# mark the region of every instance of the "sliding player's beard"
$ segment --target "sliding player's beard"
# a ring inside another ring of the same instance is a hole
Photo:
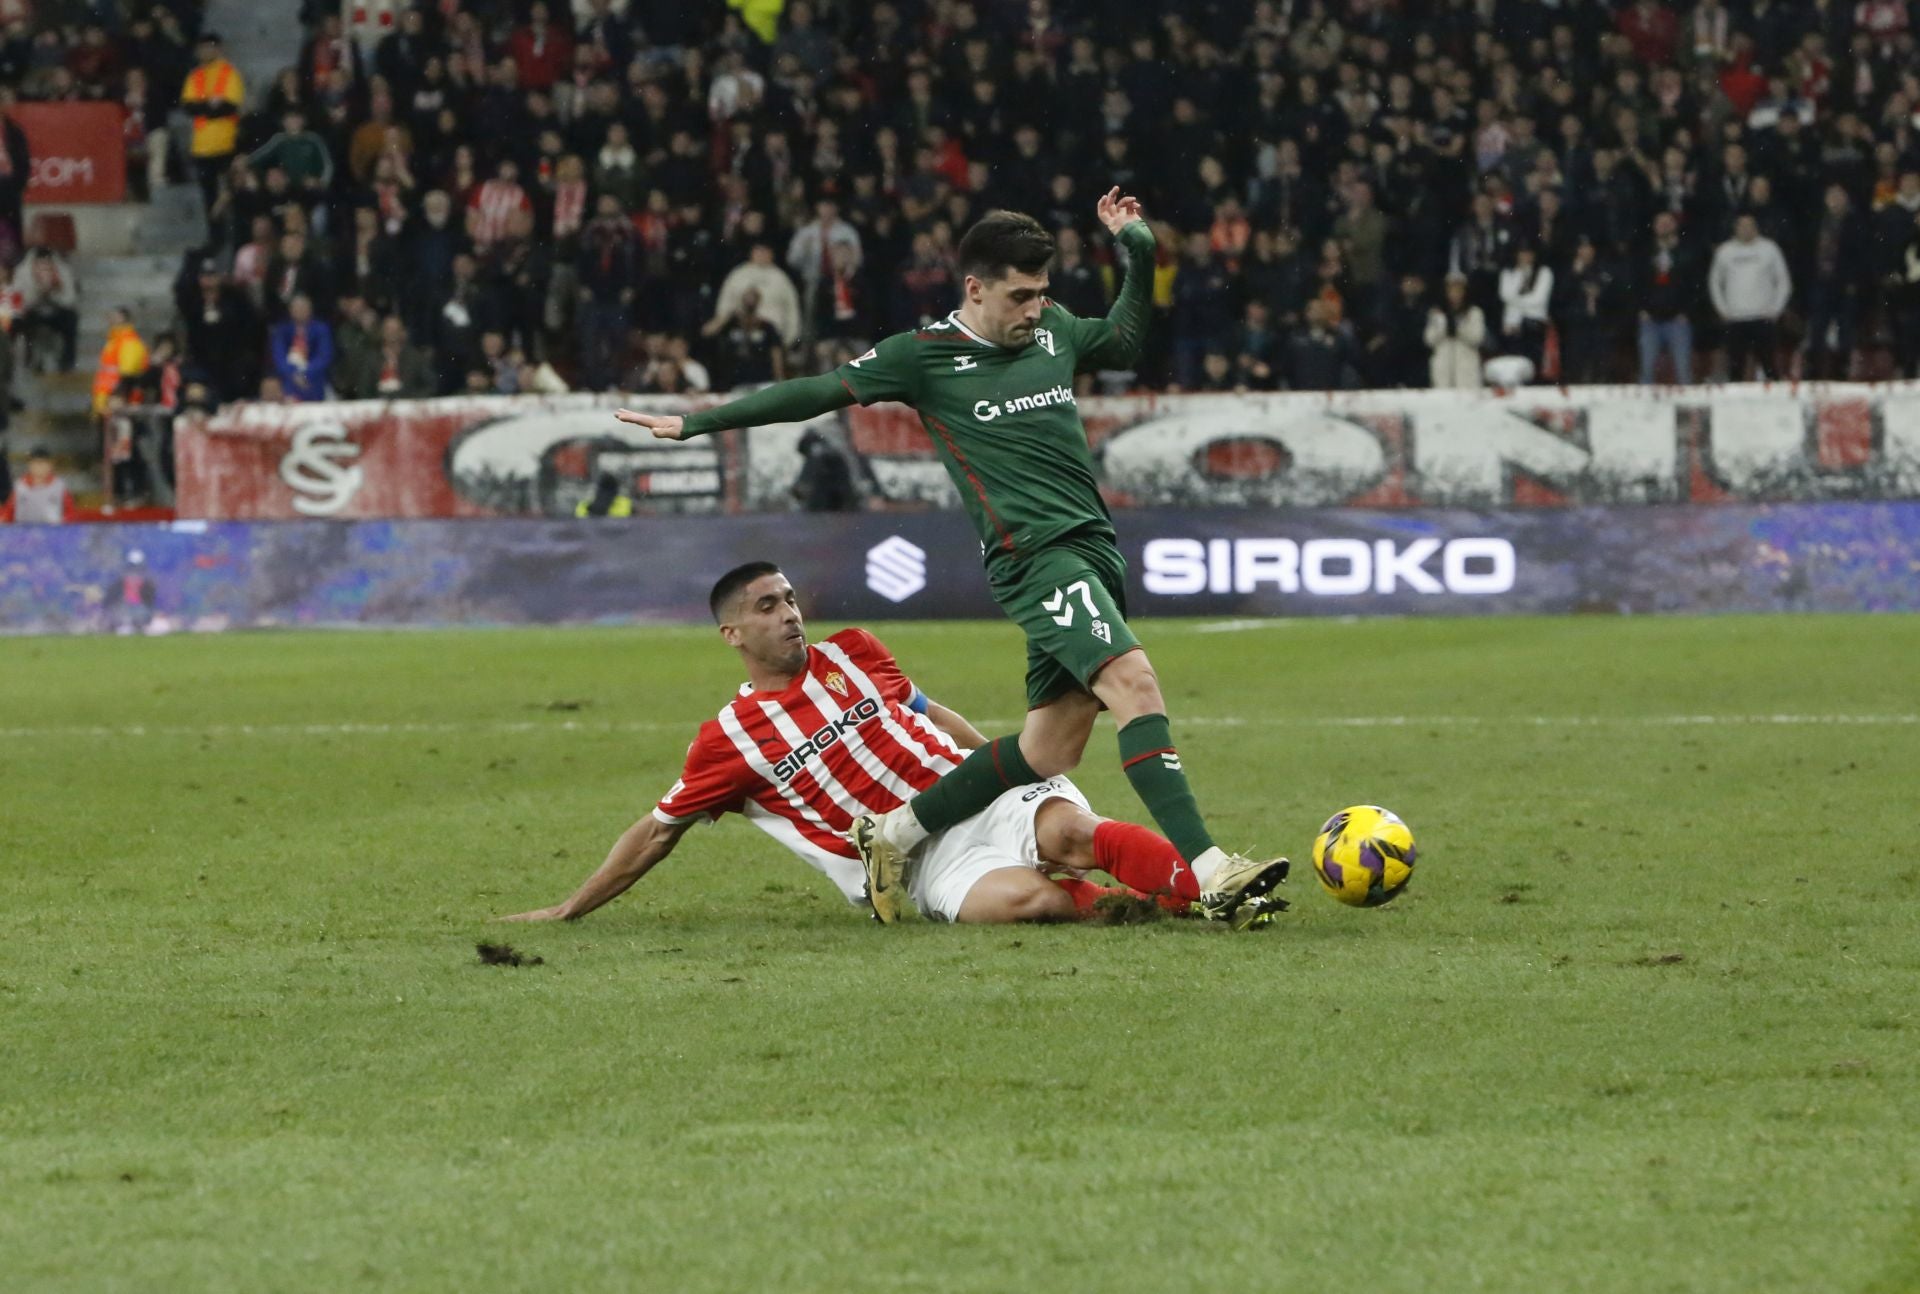
[[[787,672],[796,672],[805,666],[807,658],[807,645],[804,631],[797,630],[792,634],[785,636],[779,641],[776,660],[772,662],[780,669]]]

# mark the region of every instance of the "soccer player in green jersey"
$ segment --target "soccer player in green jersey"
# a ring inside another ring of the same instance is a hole
[[[1276,905],[1266,896],[1287,876],[1286,858],[1256,860],[1222,851],[1207,830],[1185,775],[1155,673],[1125,618],[1125,563],[1097,483],[1072,384],[1079,369],[1126,367],[1138,356],[1150,310],[1155,239],[1136,200],[1113,189],[1099,199],[1096,213],[1127,256],[1123,287],[1106,319],[1079,319],[1045,297],[1054,240],[1036,220],[1014,212],[991,211],[966,232],[958,248],[964,302],[943,321],[889,337],[833,373],[783,382],[685,418],[618,410],[617,418],[668,439],[817,416],[855,402],[900,401],[917,410],[980,536],[992,596],[1028,636],[1028,715],[1020,734],[987,743],[933,787],[885,816],[856,818],[850,834],[868,873],[868,899],[882,922],[895,920],[910,856],[921,841],[983,810],[1007,789],[1067,772],[1078,765],[1102,707],[1117,721],[1122,765],[1136,793],[1196,876],[1202,914],[1242,928]]]

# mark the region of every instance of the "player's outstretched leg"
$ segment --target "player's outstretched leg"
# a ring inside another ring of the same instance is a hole
[[[1131,785],[1158,825],[1190,865],[1201,886],[1197,906],[1204,916],[1242,926],[1255,923],[1271,905],[1263,901],[1286,878],[1290,865],[1285,858],[1253,859],[1224,851],[1215,844],[1201,816],[1175,744],[1157,679],[1143,651],[1133,651],[1110,662],[1092,683],[1095,693],[1114,713],[1119,729],[1121,763]]]
[[[1076,906],[1085,911],[1104,899],[1120,894],[1154,899],[1168,911],[1199,914],[1193,906],[1201,895],[1198,879],[1171,841],[1153,830],[1135,824],[1100,818],[1064,797],[1044,803],[1035,819],[1036,842],[1042,859],[1080,873],[1098,868],[1122,883],[1123,889],[1111,890],[1082,881],[1057,878],[1055,883],[1072,895]],[[1268,925],[1289,905],[1275,893],[1245,900],[1234,909],[1231,919],[1236,930]]]
[[[904,891],[906,866],[911,855],[928,836],[956,825],[982,811],[1007,790],[1043,780],[1021,753],[1019,737],[1002,737],[975,750],[955,769],[926,791],[884,815],[863,815],[854,819],[848,835],[866,871],[868,900],[880,922],[891,923],[899,916],[898,894]]]

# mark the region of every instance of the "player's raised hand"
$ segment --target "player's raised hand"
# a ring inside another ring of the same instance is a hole
[[[647,428],[657,438],[676,440],[682,439],[684,418],[677,415],[650,415],[621,408],[616,411],[616,419],[626,424]]]
[[[1096,207],[1097,217],[1110,232],[1116,234],[1128,224],[1135,220],[1144,218],[1140,202],[1136,197],[1121,194],[1117,185],[1097,200]]]

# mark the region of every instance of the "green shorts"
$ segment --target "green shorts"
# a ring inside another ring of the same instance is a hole
[[[1115,546],[1103,540],[1069,540],[1046,547],[1026,562],[990,574],[990,588],[995,601],[1026,634],[1028,654],[1027,695],[1029,709],[1042,707],[1071,691],[1091,693],[1091,681],[1109,661],[1141,646],[1125,621],[1125,560]]]

